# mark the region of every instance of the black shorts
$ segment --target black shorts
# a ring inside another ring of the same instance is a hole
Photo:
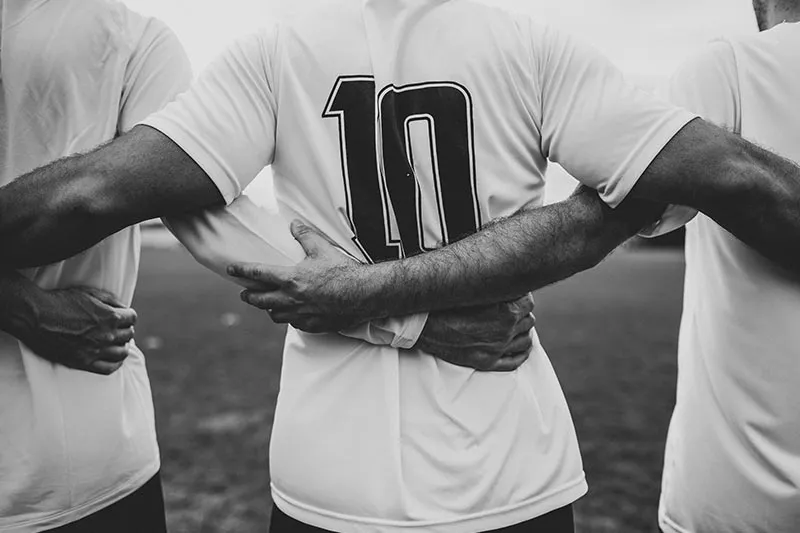
[[[494,530],[485,533],[574,533],[574,522],[572,504],[546,514],[524,522],[503,528]],[[328,531],[305,524],[290,517],[273,505],[270,527],[270,533],[332,533]]]
[[[115,503],[80,520],[49,531],[51,533],[167,533],[162,484],[158,473],[138,490]]]

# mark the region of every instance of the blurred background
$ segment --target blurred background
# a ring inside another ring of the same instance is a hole
[[[167,235],[157,228],[146,230],[141,276],[134,305],[139,313],[138,341],[147,355],[155,400],[170,528],[173,533],[224,532],[266,532],[271,503],[269,493],[268,444],[279,381],[284,328],[273,325],[267,316],[241,304],[235,287],[203,270]],[[678,327],[682,297],[683,257],[680,247],[625,248],[597,268],[537,293],[537,327],[562,383],[575,420],[591,491],[576,506],[579,532],[629,532],[656,531],[656,514],[664,440],[674,397]],[[649,90],[657,89],[685,57],[714,37],[756,32],[750,1],[746,0],[490,0],[494,4],[529,13],[580,36],[607,54],[634,82]],[[125,0],[132,8],[166,21],[181,38],[198,72],[232,39],[261,25],[275,8],[269,0],[228,0],[224,3],[183,0]],[[555,165],[548,176],[548,203],[568,196],[576,182]],[[272,206],[270,173],[266,169],[248,191],[253,201]]]

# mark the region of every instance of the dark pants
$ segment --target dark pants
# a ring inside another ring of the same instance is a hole
[[[49,531],[53,533],[166,533],[167,531],[162,487],[160,477],[158,473],[143,486],[135,492],[115,503],[78,521]]]
[[[517,524],[485,533],[574,533],[574,526],[572,504],[536,518]],[[322,529],[302,523],[288,516],[273,505],[270,527],[270,533],[332,533]]]

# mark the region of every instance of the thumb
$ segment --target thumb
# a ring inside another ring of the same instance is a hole
[[[303,249],[307,257],[316,257],[321,253],[325,245],[329,244],[324,235],[315,228],[299,220],[294,220],[291,224],[290,229],[293,236],[299,243]]]

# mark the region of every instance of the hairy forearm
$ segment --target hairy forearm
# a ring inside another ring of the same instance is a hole
[[[796,272],[800,272],[800,168],[795,163],[760,148],[736,136],[698,120],[690,124],[681,135],[675,137],[655,160],[630,193],[633,197],[691,206],[704,213],[738,238],[767,257]]]
[[[360,278],[354,299],[371,316],[394,315],[510,300],[594,266],[647,223],[653,221],[662,210],[653,204],[631,203],[616,210],[609,209],[592,190],[583,189],[563,202],[536,209],[526,209],[508,218],[493,223],[478,233],[442,249],[399,261],[369,266],[358,273]]]
[[[106,235],[120,228],[110,228],[93,216],[91,204],[82,200],[94,196],[94,179],[86,156],[72,156],[52,163],[31,172],[0,189],[0,261],[6,266],[21,267],[50,263],[70,256],[87,248]]]
[[[0,188],[0,264],[13,267],[34,266],[62,260],[88,248],[104,238],[128,226],[148,219],[190,211],[221,204],[223,200],[217,188],[200,167],[181,148],[160,132],[145,126],[138,126],[114,141],[86,154],[67,157],[35,170]]]
[[[711,197],[697,207],[707,214],[719,224],[748,245],[785,267],[800,273],[800,167],[790,161],[774,155],[742,140],[742,157],[737,161],[732,161],[729,176],[742,185],[723,197]]]

